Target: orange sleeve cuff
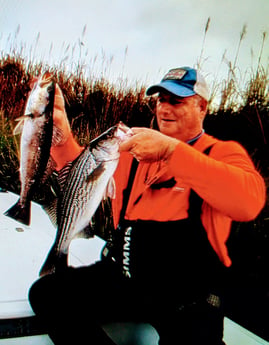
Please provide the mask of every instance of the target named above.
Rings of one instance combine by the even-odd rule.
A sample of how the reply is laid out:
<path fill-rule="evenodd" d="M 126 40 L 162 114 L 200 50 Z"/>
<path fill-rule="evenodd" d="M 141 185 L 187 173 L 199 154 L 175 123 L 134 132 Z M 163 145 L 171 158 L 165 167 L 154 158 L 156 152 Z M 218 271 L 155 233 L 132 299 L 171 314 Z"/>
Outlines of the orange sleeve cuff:
<path fill-rule="evenodd" d="M 80 146 L 76 141 L 73 136 L 71 132 L 69 136 L 63 145 L 52 146 L 51 148 L 51 152 L 50 152 L 53 159 L 56 163 L 56 170 L 58 171 L 62 169 L 67 163 L 76 159 L 80 154 L 83 151 L 84 147 Z"/>

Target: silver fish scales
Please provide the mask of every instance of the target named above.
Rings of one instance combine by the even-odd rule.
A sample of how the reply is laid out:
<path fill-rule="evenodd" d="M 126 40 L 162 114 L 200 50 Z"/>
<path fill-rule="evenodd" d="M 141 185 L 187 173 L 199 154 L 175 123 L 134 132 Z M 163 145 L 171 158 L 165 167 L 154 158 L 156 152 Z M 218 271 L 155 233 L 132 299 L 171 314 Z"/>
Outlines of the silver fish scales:
<path fill-rule="evenodd" d="M 18 202 L 5 212 L 6 215 L 27 225 L 30 225 L 31 201 L 34 192 L 39 185 L 43 177 L 47 167 L 50 155 L 50 150 L 52 142 L 53 130 L 53 111 L 55 88 L 52 76 L 49 72 L 45 72 L 38 80 L 35 84 L 28 98 L 25 109 L 24 116 L 21 116 L 19 125 L 15 129 L 15 134 L 19 133 L 17 128 L 22 129 L 20 144 L 20 175 L 21 187 L 20 196 Z"/>
<path fill-rule="evenodd" d="M 73 165 L 67 179 L 62 198 L 58 204 L 58 227 L 55 241 L 40 271 L 40 276 L 54 272 L 67 266 L 68 249 L 73 238 L 83 235 L 89 224 L 96 210 L 104 197 L 113 194 L 113 175 L 116 169 L 119 159 L 119 143 L 132 135 L 131 129 L 121 123 L 117 125 L 112 127 L 90 143 L 76 160 Z"/>

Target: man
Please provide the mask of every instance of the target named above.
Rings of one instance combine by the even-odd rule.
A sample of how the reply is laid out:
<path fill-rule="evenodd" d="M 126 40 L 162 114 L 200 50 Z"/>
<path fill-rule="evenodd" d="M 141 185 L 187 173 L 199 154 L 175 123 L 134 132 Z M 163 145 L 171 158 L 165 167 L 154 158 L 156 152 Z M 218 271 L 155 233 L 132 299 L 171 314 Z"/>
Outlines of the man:
<path fill-rule="evenodd" d="M 204 133 L 203 121 L 207 111 L 208 91 L 204 79 L 195 69 L 184 67 L 170 70 L 159 83 L 146 90 L 148 95 L 157 94 L 155 129 L 133 128 L 134 135 L 120 146 L 121 158 L 115 174 L 116 196 L 112 203 L 116 238 L 103 250 L 103 260 L 89 267 L 72 269 L 43 277 L 32 286 L 29 296 L 33 309 L 43 322 L 55 344 L 64 344 L 68 341 L 77 344 L 114 344 L 101 328 L 102 323 L 117 321 L 142 321 L 151 323 L 160 335 L 159 345 L 190 344 L 223 345 L 223 306 L 222 293 L 225 286 L 225 270 L 232 264 L 225 244 L 228 237 L 232 220 L 249 221 L 257 216 L 265 203 L 265 185 L 246 152 L 238 143 L 220 141 Z M 65 150 L 65 143 L 55 148 L 52 155 L 60 169 L 81 152 L 74 141 L 73 149 Z M 59 119 L 64 118 L 64 109 L 60 107 Z M 136 159 L 139 163 L 137 168 L 133 163 Z M 70 133 L 69 146 L 73 139 Z"/>

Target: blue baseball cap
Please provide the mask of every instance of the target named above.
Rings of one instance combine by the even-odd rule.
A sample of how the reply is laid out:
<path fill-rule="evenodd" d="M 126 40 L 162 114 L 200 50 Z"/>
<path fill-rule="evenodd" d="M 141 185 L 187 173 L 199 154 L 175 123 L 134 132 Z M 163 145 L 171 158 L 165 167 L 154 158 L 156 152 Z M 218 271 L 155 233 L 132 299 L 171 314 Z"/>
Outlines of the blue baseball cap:
<path fill-rule="evenodd" d="M 148 88 L 145 94 L 149 96 L 164 90 L 165 90 L 179 97 L 188 97 L 197 94 L 199 95 L 208 101 L 209 99 L 209 91 L 205 80 L 201 74 L 195 69 L 188 67 L 180 67 L 168 71 L 159 84 L 154 85 Z"/>

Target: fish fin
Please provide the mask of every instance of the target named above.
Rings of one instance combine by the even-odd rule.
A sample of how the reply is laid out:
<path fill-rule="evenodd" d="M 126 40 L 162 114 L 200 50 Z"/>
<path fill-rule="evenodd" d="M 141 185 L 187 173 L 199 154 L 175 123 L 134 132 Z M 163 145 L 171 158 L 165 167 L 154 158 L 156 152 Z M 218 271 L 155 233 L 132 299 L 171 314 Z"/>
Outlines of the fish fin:
<path fill-rule="evenodd" d="M 30 116 L 32 118 L 34 115 L 32 113 L 29 113 L 22 115 L 16 118 L 15 121 L 22 121 L 29 118 Z"/>
<path fill-rule="evenodd" d="M 93 227 L 90 222 L 85 228 L 74 236 L 74 238 L 86 238 L 86 239 L 90 238 L 94 236 Z"/>
<path fill-rule="evenodd" d="M 104 198 L 108 197 L 112 199 L 115 199 L 116 195 L 116 186 L 115 181 L 113 177 L 111 177 L 108 183 L 105 193 Z"/>
<path fill-rule="evenodd" d="M 53 246 L 48 254 L 47 258 L 46 259 L 39 272 L 39 277 L 43 276 L 57 272 L 57 273 L 64 270 L 68 267 L 68 255 L 67 253 L 63 253 L 56 250 L 55 246 Z"/>
<path fill-rule="evenodd" d="M 105 169 L 105 165 L 104 163 L 100 163 L 88 176 L 87 178 L 87 182 L 90 183 L 94 181 L 99 178 L 104 171 Z"/>
<path fill-rule="evenodd" d="M 57 221 L 57 198 L 54 198 L 51 202 L 45 205 L 42 205 L 42 207 L 48 216 L 52 224 L 56 229 L 58 224 Z"/>
<path fill-rule="evenodd" d="M 29 225 L 30 223 L 31 203 L 32 202 L 28 202 L 24 205 L 21 204 L 21 200 L 19 199 L 16 204 L 15 204 L 9 209 L 4 213 L 4 215 L 14 219 L 26 225 Z"/>
<path fill-rule="evenodd" d="M 13 130 L 13 135 L 17 135 L 21 134 L 23 129 L 24 123 L 24 121 L 30 117 L 32 118 L 33 116 L 34 115 L 30 113 L 28 114 L 27 114 L 20 116 L 14 120 L 18 122 L 18 123 Z"/>
<path fill-rule="evenodd" d="M 15 119 L 17 120 L 14 121 L 18 121 L 18 122 L 14 129 L 13 130 L 13 135 L 18 135 L 22 133 L 23 128 L 25 119 L 26 119 L 26 116 L 21 116 Z"/>

